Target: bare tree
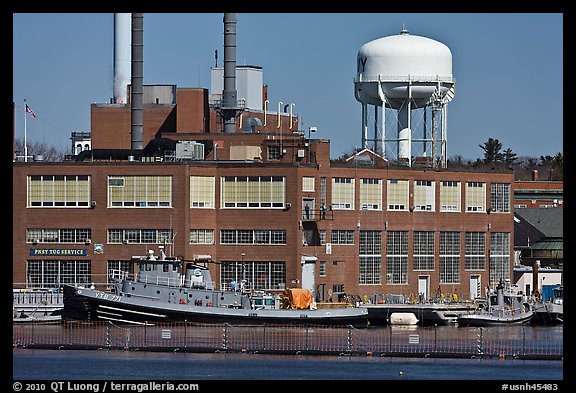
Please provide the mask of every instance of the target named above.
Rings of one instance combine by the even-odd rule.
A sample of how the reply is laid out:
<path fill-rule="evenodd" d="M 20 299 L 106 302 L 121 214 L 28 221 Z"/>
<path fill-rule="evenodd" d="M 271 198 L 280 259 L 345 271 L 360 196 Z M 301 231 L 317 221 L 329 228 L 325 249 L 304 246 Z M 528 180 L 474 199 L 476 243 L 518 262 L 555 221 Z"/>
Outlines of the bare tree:
<path fill-rule="evenodd" d="M 48 143 L 35 141 L 36 142 L 28 143 L 28 147 L 27 151 L 29 158 L 36 156 L 42 156 L 44 161 L 55 162 L 59 162 L 63 161 L 66 154 L 63 150 L 47 144 Z M 22 138 L 15 138 L 14 143 L 15 155 L 18 157 L 23 157 L 25 153 L 24 142 Z"/>

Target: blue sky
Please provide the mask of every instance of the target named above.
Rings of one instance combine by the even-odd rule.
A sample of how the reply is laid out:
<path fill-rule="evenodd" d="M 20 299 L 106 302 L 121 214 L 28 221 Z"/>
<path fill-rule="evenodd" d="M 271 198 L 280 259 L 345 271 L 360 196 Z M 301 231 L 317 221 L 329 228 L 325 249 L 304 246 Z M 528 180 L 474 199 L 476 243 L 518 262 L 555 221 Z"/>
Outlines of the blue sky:
<path fill-rule="evenodd" d="M 451 50 L 453 75 L 456 81 L 456 95 L 448 105 L 447 157 L 459 155 L 466 159 L 482 158 L 483 152 L 478 145 L 491 138 L 499 139 L 504 149 L 510 148 L 519 156 L 539 157 L 563 152 L 563 13 L 242 13 L 237 15 L 237 65 L 262 65 L 264 82 L 268 87 L 269 103 L 294 103 L 294 113 L 302 118 L 301 129 L 317 126 L 316 138 L 331 139 L 331 156 L 335 158 L 361 145 L 361 105 L 354 97 L 354 83 L 358 50 L 363 44 L 382 37 L 398 34 L 404 25 L 414 35 L 424 36 L 444 43 Z M 24 134 L 24 98 L 38 117 L 27 119 L 27 137 L 30 142 L 44 142 L 70 151 L 70 132 L 75 131 L 90 131 L 90 103 L 108 103 L 113 94 L 113 13 L 14 13 L 13 18 L 13 100 L 16 104 L 15 137 L 22 138 Z M 175 84 L 179 87 L 210 87 L 210 69 L 214 64 L 214 51 L 218 50 L 220 67 L 223 59 L 223 13 L 144 13 L 144 84 Z"/>

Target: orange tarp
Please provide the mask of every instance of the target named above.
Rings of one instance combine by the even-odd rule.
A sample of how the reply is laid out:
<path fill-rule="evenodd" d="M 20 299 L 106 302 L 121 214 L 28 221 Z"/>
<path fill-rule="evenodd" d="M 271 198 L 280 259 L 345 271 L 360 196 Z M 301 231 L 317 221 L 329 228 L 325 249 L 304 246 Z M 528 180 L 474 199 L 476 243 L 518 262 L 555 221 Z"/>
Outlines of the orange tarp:
<path fill-rule="evenodd" d="M 308 309 L 312 303 L 312 296 L 311 292 L 307 289 L 297 288 L 292 288 L 290 289 L 285 289 L 283 293 L 283 297 L 286 301 L 288 307 L 292 309 Z"/>

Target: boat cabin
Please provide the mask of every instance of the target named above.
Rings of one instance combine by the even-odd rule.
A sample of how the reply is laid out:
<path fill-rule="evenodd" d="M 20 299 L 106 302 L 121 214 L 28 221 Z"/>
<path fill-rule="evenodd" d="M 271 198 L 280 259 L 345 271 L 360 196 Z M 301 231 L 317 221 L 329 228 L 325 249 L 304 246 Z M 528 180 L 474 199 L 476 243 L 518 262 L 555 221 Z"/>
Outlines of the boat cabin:
<path fill-rule="evenodd" d="M 133 257 L 132 259 L 138 268 L 138 275 L 137 280 L 138 282 L 154 284 L 166 286 L 182 286 L 191 288 L 214 290 L 214 286 L 209 269 L 196 263 L 186 262 L 184 274 L 181 273 L 183 262 L 173 257 L 167 257 L 164 252 L 162 247 L 160 247 L 161 256 L 157 259 L 153 251 L 151 249 L 146 257 Z"/>

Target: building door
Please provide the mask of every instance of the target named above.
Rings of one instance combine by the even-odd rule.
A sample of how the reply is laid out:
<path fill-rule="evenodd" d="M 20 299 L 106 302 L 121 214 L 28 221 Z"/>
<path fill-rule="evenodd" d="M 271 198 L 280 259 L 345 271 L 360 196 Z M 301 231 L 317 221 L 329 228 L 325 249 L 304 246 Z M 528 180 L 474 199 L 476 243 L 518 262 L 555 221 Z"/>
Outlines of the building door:
<path fill-rule="evenodd" d="M 303 198 L 302 201 L 302 218 L 305 220 L 313 220 L 314 218 L 314 211 L 315 199 L 313 198 Z"/>
<path fill-rule="evenodd" d="M 420 300 L 424 301 L 429 299 L 429 276 L 419 276 L 418 279 L 418 292 L 419 300 Z"/>
<path fill-rule="evenodd" d="M 318 284 L 318 288 L 316 296 L 316 301 L 319 302 L 324 302 L 325 300 L 325 284 Z"/>
<path fill-rule="evenodd" d="M 471 275 L 470 278 L 470 300 L 473 300 L 481 296 L 481 283 L 480 276 L 478 275 Z"/>

